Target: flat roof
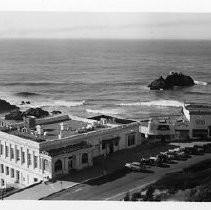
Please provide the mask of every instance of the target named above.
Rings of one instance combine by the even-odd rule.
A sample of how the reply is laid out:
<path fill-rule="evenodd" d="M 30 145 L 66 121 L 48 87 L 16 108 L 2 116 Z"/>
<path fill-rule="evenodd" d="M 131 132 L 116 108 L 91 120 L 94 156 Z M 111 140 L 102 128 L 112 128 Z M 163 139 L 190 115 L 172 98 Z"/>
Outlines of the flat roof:
<path fill-rule="evenodd" d="M 200 103 L 202 104 L 198 103 L 191 103 L 189 104 L 185 104 L 185 108 L 192 114 L 211 114 L 211 105 L 209 104 L 207 104 L 203 103 L 205 104 Z"/>
<path fill-rule="evenodd" d="M 98 122 L 94 120 L 89 120 L 81 118 L 68 119 L 60 120 L 58 122 L 58 118 L 55 117 L 55 119 L 48 121 L 46 120 L 39 124 L 36 125 L 40 125 L 43 131 L 41 135 L 38 135 L 36 129 L 33 129 L 26 132 L 21 131 L 24 127 L 24 123 L 21 124 L 20 129 L 18 129 L 14 127 L 12 129 L 4 127 L 0 130 L 7 133 L 13 135 L 26 139 L 34 141 L 40 143 L 40 142 L 57 140 L 61 138 L 59 136 L 62 131 L 61 139 L 69 137 L 78 135 L 92 132 L 102 130 L 108 128 L 112 128 L 111 126 L 107 125 L 103 125 Z M 63 124 L 63 129 L 61 132 L 61 127 Z"/>
<path fill-rule="evenodd" d="M 185 117 L 186 116 L 180 115 L 171 115 L 167 116 L 164 116 L 154 117 L 144 120 L 141 121 L 141 125 L 144 126 L 148 126 L 148 124 L 151 118 L 152 122 L 159 124 L 171 124 L 178 125 L 182 124 L 186 125 L 189 124 L 189 123 Z"/>
<path fill-rule="evenodd" d="M 59 139 L 59 135 L 61 131 L 61 123 L 63 123 L 64 127 L 61 138 L 64 138 L 74 136 L 80 134 L 87 133 L 93 131 L 101 130 L 110 127 L 106 125 L 102 125 L 94 127 L 87 127 L 88 123 L 82 121 L 72 120 L 66 120 L 66 121 L 51 123 L 42 125 L 43 133 L 42 135 L 35 135 L 35 133 L 33 133 L 33 131 L 30 133 L 24 133 L 16 129 L 12 130 L 7 130 L 6 132 L 10 134 L 25 138 L 31 140 L 38 142 L 49 141 L 55 140 Z"/>
<path fill-rule="evenodd" d="M 92 147 L 91 145 L 90 145 L 85 142 L 81 142 L 73 145 L 69 145 L 65 147 L 61 147 L 56 149 L 45 150 L 42 152 L 48 155 L 53 157 L 59 155 L 67 153 L 69 153 L 83 149 L 86 149 Z"/>

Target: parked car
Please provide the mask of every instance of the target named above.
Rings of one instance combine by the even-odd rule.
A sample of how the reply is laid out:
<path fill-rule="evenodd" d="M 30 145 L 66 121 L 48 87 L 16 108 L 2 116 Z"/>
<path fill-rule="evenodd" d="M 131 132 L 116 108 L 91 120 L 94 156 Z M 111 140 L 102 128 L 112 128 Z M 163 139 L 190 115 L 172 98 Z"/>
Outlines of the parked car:
<path fill-rule="evenodd" d="M 193 155 L 202 155 L 203 153 L 203 151 L 196 146 L 192 146 L 194 147 L 186 147 L 186 150 L 190 151 L 190 154 Z"/>
<path fill-rule="evenodd" d="M 150 165 L 150 160 L 149 159 L 141 158 L 140 163 L 144 165 Z"/>
<path fill-rule="evenodd" d="M 141 171 L 146 169 L 146 165 L 145 167 L 142 163 L 138 162 L 134 162 L 130 163 L 126 163 L 125 166 L 125 167 L 130 169 L 134 171 Z"/>
<path fill-rule="evenodd" d="M 206 145 L 203 145 L 204 151 L 206 153 L 211 153 L 211 145 L 210 147 L 207 143 Z"/>
<path fill-rule="evenodd" d="M 155 166 L 156 164 L 159 160 L 159 158 L 157 157 L 150 157 L 149 160 L 151 166 Z"/>
<path fill-rule="evenodd" d="M 204 153 L 205 152 L 204 145 L 194 145 L 194 149 L 195 147 L 199 152 Z"/>
<path fill-rule="evenodd" d="M 168 153 L 170 156 L 171 154 L 172 160 L 185 160 L 187 158 L 185 152 L 181 152 L 180 150 L 169 150 Z"/>
<path fill-rule="evenodd" d="M 172 161 L 174 157 L 174 155 L 171 155 L 166 152 L 162 152 L 157 156 L 163 161 L 161 162 L 168 163 L 172 163 Z"/>

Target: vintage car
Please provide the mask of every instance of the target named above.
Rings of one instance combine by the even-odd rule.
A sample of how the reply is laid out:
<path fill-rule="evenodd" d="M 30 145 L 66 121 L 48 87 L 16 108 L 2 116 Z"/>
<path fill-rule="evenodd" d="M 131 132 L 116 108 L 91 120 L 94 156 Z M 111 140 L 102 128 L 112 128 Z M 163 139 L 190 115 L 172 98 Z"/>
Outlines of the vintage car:
<path fill-rule="evenodd" d="M 126 163 L 125 166 L 125 167 L 130 169 L 134 171 L 141 171 L 146 169 L 146 166 L 139 162 L 134 162 L 130 163 Z"/>

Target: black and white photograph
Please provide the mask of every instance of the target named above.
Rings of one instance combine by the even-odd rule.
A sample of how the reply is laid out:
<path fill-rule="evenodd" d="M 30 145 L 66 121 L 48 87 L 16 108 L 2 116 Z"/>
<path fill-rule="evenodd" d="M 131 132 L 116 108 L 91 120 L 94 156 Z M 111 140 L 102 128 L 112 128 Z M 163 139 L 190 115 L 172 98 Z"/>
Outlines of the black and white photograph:
<path fill-rule="evenodd" d="M 101 4 L 91 0 L 84 1 L 79 5 L 72 0 L 58 6 L 49 0 L 39 0 L 32 10 L 33 4 L 5 4 L 0 0 L 0 14 L 0 195 L 1 203 L 15 201 L 67 201 L 109 201 L 121 203 L 136 203 L 142 204 L 148 202 L 211 202 L 211 8 L 195 0 L 187 0 L 179 5 L 164 4 L 167 0 L 160 1 L 150 0 L 150 4 L 142 4 L 136 0 L 126 1 L 113 0 L 113 3 L 100 0 Z M 178 8 L 192 8 L 188 11 L 173 11 Z M 161 10 L 156 9 L 160 6 Z"/>

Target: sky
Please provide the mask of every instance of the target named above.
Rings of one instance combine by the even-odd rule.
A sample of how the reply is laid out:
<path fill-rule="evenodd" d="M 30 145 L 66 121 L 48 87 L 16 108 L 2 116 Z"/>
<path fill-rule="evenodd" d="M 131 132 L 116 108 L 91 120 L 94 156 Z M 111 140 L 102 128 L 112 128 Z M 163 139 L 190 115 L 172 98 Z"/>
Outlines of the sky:
<path fill-rule="evenodd" d="M 0 38 L 56 38 L 60 39 L 64 38 L 91 39 L 211 39 L 211 13 L 157 13 L 135 12 L 131 13 L 123 12 L 62 12 L 16 11 L 10 12 L 8 11 L 0 11 Z"/>

